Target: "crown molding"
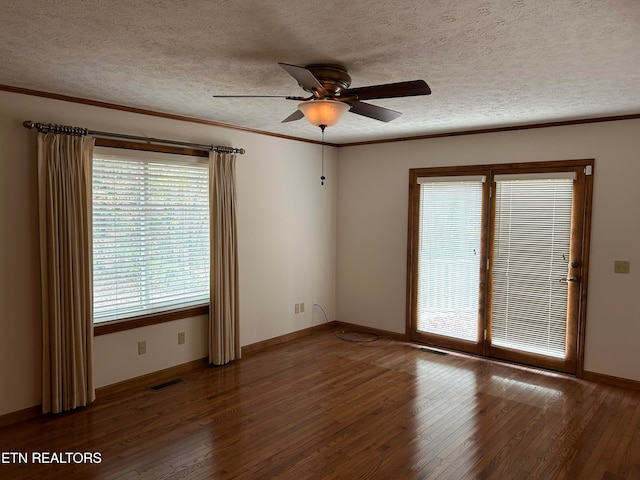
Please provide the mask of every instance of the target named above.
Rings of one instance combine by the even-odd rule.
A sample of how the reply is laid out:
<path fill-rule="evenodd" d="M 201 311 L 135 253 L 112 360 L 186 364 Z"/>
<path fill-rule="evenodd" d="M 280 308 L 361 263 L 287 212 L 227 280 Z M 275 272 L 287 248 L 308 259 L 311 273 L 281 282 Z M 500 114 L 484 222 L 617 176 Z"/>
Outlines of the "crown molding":
<path fill-rule="evenodd" d="M 244 127 L 208 120 L 192 117 L 161 112 L 105 102 L 65 95 L 0 84 L 0 91 L 52 99 L 57 100 L 122 111 L 157 117 L 205 125 L 229 129 L 262 135 L 307 143 L 322 145 L 321 141 L 313 140 L 280 134 Z M 330 143 L 324 143 L 324 145 L 335 147 L 339 147 L 341 145 Z"/>
<path fill-rule="evenodd" d="M 40 97 L 122 111 L 187 122 L 229 129 L 278 138 L 314 144 L 323 145 L 322 141 L 313 140 L 280 134 L 208 120 L 192 117 L 161 112 L 122 105 L 47 92 L 0 84 L 0 90 L 14 93 Z M 474 129 L 399 137 L 394 138 L 341 143 L 324 143 L 324 145 L 337 148 L 380 144 L 449 137 L 514 131 L 555 127 L 636 119 L 640 119 L 640 113 L 622 115 L 597 117 L 569 120 L 536 123 L 479 129 Z"/>

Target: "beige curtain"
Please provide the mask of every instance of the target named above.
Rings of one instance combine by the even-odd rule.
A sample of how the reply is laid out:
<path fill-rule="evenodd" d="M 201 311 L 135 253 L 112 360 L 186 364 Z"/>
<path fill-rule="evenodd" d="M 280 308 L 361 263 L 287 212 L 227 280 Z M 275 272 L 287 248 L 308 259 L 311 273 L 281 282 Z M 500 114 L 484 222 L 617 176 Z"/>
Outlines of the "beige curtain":
<path fill-rule="evenodd" d="M 39 188 L 39 218 L 42 296 L 43 352 L 43 376 L 42 405 L 43 413 L 56 413 L 86 405 L 95 399 L 92 375 L 92 353 L 93 331 L 92 306 L 92 239 L 91 176 L 94 139 L 86 137 L 48 133 L 38 133 Z"/>
<path fill-rule="evenodd" d="M 210 156 L 209 169 L 210 225 L 211 273 L 209 327 L 209 362 L 216 365 L 223 365 L 241 357 L 239 322 L 238 271 L 236 212 L 236 155 L 227 153 L 212 152 Z"/>

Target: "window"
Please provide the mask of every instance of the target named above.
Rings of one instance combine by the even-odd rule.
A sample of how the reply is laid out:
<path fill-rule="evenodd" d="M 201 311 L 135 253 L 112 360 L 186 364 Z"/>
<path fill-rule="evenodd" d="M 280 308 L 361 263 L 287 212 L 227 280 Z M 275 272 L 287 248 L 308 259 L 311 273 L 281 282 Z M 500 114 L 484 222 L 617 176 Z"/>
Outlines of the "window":
<path fill-rule="evenodd" d="M 482 214 L 481 206 L 484 177 L 470 178 L 450 176 L 417 178 L 420 185 L 420 207 L 417 304 L 417 330 L 474 341 L 478 334 L 477 321 L 478 317 L 479 287 L 478 273 L 480 265 Z"/>
<path fill-rule="evenodd" d="M 208 162 L 204 159 L 192 156 L 138 151 L 95 148 L 93 168 L 93 239 L 94 323 L 121 320 L 207 304 L 209 300 L 209 233 Z"/>
<path fill-rule="evenodd" d="M 496 185 L 492 277 L 492 344 L 499 347 L 516 349 L 561 358 L 565 357 L 568 284 L 566 280 L 571 247 L 570 243 L 573 187 L 576 175 L 572 172 L 553 175 L 538 176 L 534 174 L 494 176 Z"/>

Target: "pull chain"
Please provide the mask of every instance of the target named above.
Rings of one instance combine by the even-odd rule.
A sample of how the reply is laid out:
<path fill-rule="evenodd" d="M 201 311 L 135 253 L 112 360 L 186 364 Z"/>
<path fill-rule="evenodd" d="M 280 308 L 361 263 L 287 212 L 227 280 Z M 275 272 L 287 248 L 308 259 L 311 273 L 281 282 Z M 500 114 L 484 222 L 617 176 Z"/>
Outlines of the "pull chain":
<path fill-rule="evenodd" d="M 322 132 L 322 136 L 321 155 L 321 178 L 320 176 L 321 181 L 321 185 L 324 185 L 324 181 L 326 177 L 324 175 L 324 134 L 326 126 L 327 125 L 320 125 L 320 128 Z"/>

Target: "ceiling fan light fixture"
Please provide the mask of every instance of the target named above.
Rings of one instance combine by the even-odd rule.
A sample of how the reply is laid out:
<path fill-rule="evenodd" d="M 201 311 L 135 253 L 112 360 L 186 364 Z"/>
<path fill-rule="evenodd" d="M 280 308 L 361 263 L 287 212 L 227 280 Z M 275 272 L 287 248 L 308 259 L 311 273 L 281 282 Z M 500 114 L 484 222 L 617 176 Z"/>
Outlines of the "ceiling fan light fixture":
<path fill-rule="evenodd" d="M 349 104 L 334 100 L 311 100 L 309 101 L 303 102 L 298 105 L 299 110 L 302 112 L 309 123 L 315 126 L 334 126 L 350 108 Z"/>

